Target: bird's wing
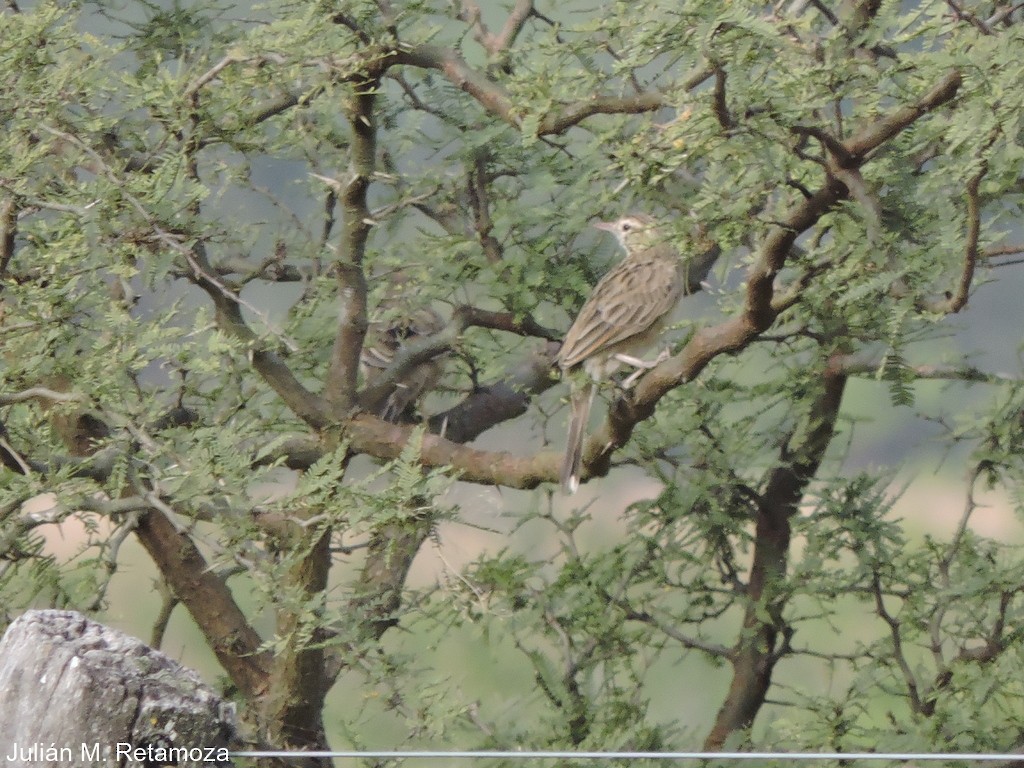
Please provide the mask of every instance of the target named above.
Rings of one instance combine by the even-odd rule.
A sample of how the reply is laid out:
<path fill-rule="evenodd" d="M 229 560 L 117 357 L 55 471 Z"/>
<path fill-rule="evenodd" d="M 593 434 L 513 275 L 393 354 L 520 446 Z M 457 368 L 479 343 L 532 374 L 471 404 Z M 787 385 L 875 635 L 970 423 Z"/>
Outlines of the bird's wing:
<path fill-rule="evenodd" d="M 672 310 L 681 293 L 682 285 L 678 257 L 673 250 L 669 255 L 653 254 L 627 258 L 603 277 L 583 307 L 567 334 L 557 357 L 559 365 L 563 368 L 569 368 L 630 338 L 645 332 Z"/>
<path fill-rule="evenodd" d="M 392 362 L 399 345 L 397 341 L 381 323 L 370 323 L 360 354 L 360 363 L 364 368 L 364 376 L 369 374 L 372 369 L 381 370 L 386 369 Z"/>

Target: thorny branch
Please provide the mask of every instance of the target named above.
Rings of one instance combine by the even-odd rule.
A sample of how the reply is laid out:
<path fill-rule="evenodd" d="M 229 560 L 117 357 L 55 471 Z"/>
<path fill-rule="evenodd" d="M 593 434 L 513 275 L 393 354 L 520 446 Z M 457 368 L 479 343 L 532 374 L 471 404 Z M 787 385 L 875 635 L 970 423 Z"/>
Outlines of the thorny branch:
<path fill-rule="evenodd" d="M 923 364 L 905 368 L 916 379 L 958 381 L 997 384 L 1020 381 L 1018 377 L 1003 373 L 987 372 L 973 366 L 953 366 L 930 364 Z M 877 359 L 860 359 L 853 357 L 846 357 L 837 362 L 849 376 L 877 376 L 883 365 L 884 361 Z"/>
<path fill-rule="evenodd" d="M 500 263 L 503 257 L 503 249 L 500 243 L 492 234 L 493 226 L 490 214 L 490 207 L 487 170 L 487 159 L 485 154 L 481 152 L 475 156 L 473 164 L 468 173 L 467 187 L 474 220 L 474 228 L 482 248 L 489 262 L 493 264 Z"/>
<path fill-rule="evenodd" d="M 981 229 L 981 204 L 979 198 L 979 189 L 988 167 L 987 161 L 982 160 L 980 169 L 968 180 L 965 194 L 967 203 L 967 232 L 962 273 L 955 292 L 948 300 L 945 310 L 950 313 L 959 312 L 967 303 L 979 255 L 978 247 Z"/>
<path fill-rule="evenodd" d="M 376 166 L 376 130 L 374 109 L 378 79 L 369 79 L 354 86 L 349 122 L 352 130 L 349 177 L 341 192 L 340 199 L 344 214 L 342 241 L 335 267 L 341 308 L 325 384 L 326 396 L 337 419 L 343 417 L 355 403 L 360 352 L 367 328 L 367 286 L 362 264 L 372 222 L 367 200 L 368 189 Z"/>
<path fill-rule="evenodd" d="M 491 61 L 510 48 L 526 23 L 535 12 L 533 0 L 517 0 L 499 33 L 492 33 L 483 21 L 480 6 L 473 0 L 461 0 L 458 18 L 469 25 L 473 31 L 474 38 L 485 48 Z"/>
<path fill-rule="evenodd" d="M 720 127 L 726 132 L 730 131 L 735 127 L 735 123 L 728 106 L 726 91 L 727 72 L 721 64 L 716 64 L 714 69 L 715 77 L 715 82 L 713 94 L 713 111 Z"/>
<path fill-rule="evenodd" d="M 872 575 L 872 585 L 874 593 L 876 614 L 881 618 L 888 628 L 893 648 L 893 657 L 896 662 L 905 683 L 912 710 L 916 712 L 922 712 L 922 703 L 918 683 L 908 662 L 903 647 L 900 621 L 890 613 L 885 604 L 881 582 L 881 575 L 876 569 Z"/>
<path fill-rule="evenodd" d="M 18 207 L 13 196 L 5 196 L 0 202 L 0 282 L 6 278 L 8 268 L 15 251 L 15 247 L 17 232 Z"/>

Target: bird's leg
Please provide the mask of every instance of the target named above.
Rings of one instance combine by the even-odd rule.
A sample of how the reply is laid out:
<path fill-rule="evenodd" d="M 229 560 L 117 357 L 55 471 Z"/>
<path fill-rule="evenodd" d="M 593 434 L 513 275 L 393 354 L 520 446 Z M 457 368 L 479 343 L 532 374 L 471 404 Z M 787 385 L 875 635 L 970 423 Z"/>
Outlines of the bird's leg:
<path fill-rule="evenodd" d="M 616 353 L 613 357 L 618 361 L 624 364 L 632 366 L 637 369 L 622 382 L 621 389 L 628 390 L 633 386 L 641 375 L 668 359 L 670 353 L 668 349 L 663 349 L 656 359 L 652 361 L 645 361 L 641 359 L 621 353 Z"/>

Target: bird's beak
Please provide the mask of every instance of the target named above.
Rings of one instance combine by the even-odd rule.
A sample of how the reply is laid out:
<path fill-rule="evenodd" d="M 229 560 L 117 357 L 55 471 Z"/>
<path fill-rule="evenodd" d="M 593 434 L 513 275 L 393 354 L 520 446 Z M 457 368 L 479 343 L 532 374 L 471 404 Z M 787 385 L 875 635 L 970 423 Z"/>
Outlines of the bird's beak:
<path fill-rule="evenodd" d="M 609 232 L 615 232 L 615 222 L 610 222 L 600 221 L 592 224 L 591 226 L 597 229 Z"/>

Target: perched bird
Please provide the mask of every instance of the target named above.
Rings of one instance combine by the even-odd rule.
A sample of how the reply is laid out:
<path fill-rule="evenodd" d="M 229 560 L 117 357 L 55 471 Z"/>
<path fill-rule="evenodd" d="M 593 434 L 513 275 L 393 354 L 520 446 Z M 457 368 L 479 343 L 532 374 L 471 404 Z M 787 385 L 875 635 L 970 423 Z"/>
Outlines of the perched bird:
<path fill-rule="evenodd" d="M 444 321 L 434 310 L 426 306 L 412 307 L 396 298 L 383 301 L 376 312 L 381 319 L 370 323 L 360 355 L 360 369 L 365 384 L 372 384 L 373 380 L 391 365 L 397 352 L 408 343 L 436 333 L 443 329 Z M 420 398 L 435 387 L 444 373 L 444 356 L 439 356 L 419 363 L 398 379 L 377 412 L 383 420 L 397 423 Z"/>
<path fill-rule="evenodd" d="M 614 222 L 598 222 L 594 227 L 614 234 L 626 252 L 626 257 L 599 281 L 567 333 L 556 358 L 564 376 L 581 367 L 587 375 L 584 382 L 573 381 L 567 445 L 561 475 L 562 489 L 573 494 L 579 486 L 584 435 L 597 385 L 608 378 L 624 363 L 638 369 L 623 384 L 628 388 L 642 371 L 653 367 L 665 357 L 667 350 L 655 361 L 647 362 L 638 357 L 658 338 L 667 318 L 682 295 L 693 290 L 685 261 L 659 230 L 651 216 L 633 213 Z"/>

